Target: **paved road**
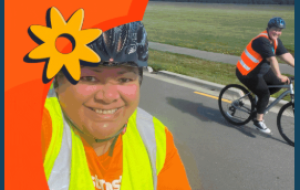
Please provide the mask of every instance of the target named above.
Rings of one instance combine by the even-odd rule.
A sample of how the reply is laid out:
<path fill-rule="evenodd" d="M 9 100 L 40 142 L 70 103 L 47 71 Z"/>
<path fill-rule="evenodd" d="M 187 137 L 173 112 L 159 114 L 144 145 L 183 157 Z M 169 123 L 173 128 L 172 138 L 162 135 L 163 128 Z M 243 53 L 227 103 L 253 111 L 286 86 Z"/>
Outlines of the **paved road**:
<path fill-rule="evenodd" d="M 193 85 L 173 80 L 154 74 L 145 73 L 141 91 L 140 107 L 144 109 L 162 121 L 170 130 L 173 133 L 175 142 L 185 166 L 192 189 L 197 190 L 254 190 L 294 190 L 294 148 L 286 144 L 277 131 L 275 120 L 276 116 L 274 113 L 269 113 L 266 118 L 266 122 L 273 132 L 271 136 L 264 135 L 256 130 L 249 124 L 242 127 L 235 127 L 227 123 L 222 117 L 218 110 L 217 100 L 208 97 L 199 95 L 194 93 L 195 91 L 213 94 L 219 92 L 209 92 Z"/>
<path fill-rule="evenodd" d="M 218 53 L 209 52 L 198 50 L 180 47 L 171 45 L 154 42 L 149 42 L 149 47 L 152 49 L 162 51 L 187 55 L 193 56 L 199 58 L 217 62 L 227 63 L 231 64 L 236 65 L 236 64 L 240 57 L 238 56 L 224 54 Z M 294 68 L 288 65 L 284 64 L 279 64 L 281 73 L 289 74 L 294 75 Z"/>

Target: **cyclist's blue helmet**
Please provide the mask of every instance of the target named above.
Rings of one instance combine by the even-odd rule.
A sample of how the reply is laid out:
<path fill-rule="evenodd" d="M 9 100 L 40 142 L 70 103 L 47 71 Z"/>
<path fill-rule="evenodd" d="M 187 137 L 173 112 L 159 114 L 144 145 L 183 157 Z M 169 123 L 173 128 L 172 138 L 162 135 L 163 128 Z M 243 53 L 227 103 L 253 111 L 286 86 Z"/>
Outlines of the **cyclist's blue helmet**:
<path fill-rule="evenodd" d="M 286 24 L 284 20 L 280 17 L 273 17 L 275 18 L 271 18 L 268 23 L 268 27 L 269 29 L 274 27 L 275 28 L 284 29 L 286 28 Z"/>

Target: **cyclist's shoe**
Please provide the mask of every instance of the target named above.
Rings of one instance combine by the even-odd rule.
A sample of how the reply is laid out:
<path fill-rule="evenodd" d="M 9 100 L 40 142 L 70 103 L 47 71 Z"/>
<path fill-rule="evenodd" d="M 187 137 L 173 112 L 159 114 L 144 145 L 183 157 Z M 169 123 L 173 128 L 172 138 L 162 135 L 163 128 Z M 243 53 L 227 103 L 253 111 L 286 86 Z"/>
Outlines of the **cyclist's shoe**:
<path fill-rule="evenodd" d="M 271 130 L 265 125 L 264 121 L 262 121 L 254 120 L 253 122 L 255 127 L 259 130 L 264 133 L 269 134 L 271 133 Z"/>

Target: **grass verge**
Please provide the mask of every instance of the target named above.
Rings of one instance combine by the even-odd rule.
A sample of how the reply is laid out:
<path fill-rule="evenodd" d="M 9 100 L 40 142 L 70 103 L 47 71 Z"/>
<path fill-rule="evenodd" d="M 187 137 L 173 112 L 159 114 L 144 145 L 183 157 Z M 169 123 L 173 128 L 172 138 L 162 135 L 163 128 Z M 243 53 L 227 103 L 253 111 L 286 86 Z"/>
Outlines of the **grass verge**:
<path fill-rule="evenodd" d="M 240 55 L 250 40 L 261 32 L 266 29 L 267 24 L 270 18 L 277 16 L 284 18 L 287 24 L 287 28 L 283 30 L 282 36 L 280 38 L 287 49 L 293 54 L 294 52 L 294 6 L 274 5 L 252 5 L 207 3 L 202 3 L 164 2 L 160 2 L 152 1 L 148 3 L 143 20 L 144 25 L 147 30 L 149 41 L 158 42 L 183 47 L 202 50 L 212 52 L 222 53 L 234 55 Z"/>
<path fill-rule="evenodd" d="M 190 56 L 172 53 L 159 51 L 150 49 L 149 55 L 151 55 L 149 58 L 148 65 L 152 67 L 154 71 L 164 70 L 193 77 L 212 82 L 225 85 L 230 84 L 240 84 L 242 85 L 235 75 L 235 65 L 226 64 L 222 63 L 214 62 L 197 58 Z M 271 96 L 273 97 L 277 97 L 286 89 L 282 89 L 277 93 Z M 291 99 L 287 95 L 284 99 L 288 101 Z"/>

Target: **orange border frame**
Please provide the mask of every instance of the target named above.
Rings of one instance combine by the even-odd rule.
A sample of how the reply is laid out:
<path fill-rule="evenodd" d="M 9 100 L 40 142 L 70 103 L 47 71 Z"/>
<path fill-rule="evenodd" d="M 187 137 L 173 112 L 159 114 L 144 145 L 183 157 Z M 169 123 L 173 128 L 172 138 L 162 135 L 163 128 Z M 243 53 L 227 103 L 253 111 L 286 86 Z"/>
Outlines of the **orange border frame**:
<path fill-rule="evenodd" d="M 24 56 L 33 49 L 38 46 L 30 37 L 27 32 L 30 25 L 36 24 L 46 26 L 46 11 L 54 5 L 62 14 L 66 20 L 78 9 L 84 8 L 84 20 L 82 29 L 95 28 L 99 28 L 104 31 L 119 25 L 135 21 L 141 21 L 143 17 L 148 1 L 149 0 L 114 0 L 68 1 L 57 0 L 47 1 L 30 0 L 17 2 L 13 1 L 5 0 L 5 54 L 5 84 L 5 118 L 5 189 L 34 189 L 45 190 L 49 189 L 46 182 L 43 167 L 41 148 L 41 125 L 43 106 L 51 83 L 45 84 L 42 81 L 42 76 L 44 63 L 27 63 L 23 61 Z"/>

